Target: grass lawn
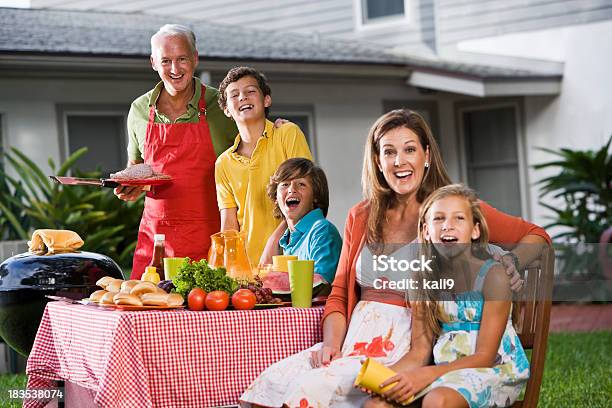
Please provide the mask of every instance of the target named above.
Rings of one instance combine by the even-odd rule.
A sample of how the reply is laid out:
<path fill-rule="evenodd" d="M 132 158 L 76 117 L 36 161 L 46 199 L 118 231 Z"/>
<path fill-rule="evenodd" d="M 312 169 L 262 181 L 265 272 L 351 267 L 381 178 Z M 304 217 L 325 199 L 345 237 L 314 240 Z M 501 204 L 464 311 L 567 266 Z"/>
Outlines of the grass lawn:
<path fill-rule="evenodd" d="M 611 406 L 612 394 L 612 331 L 608 332 L 582 333 L 558 333 L 550 335 L 542 387 L 538 406 L 543 408 L 574 407 L 602 408 Z M 25 388 L 26 382 L 26 375 L 0 375 L 0 407 L 21 407 L 21 401 L 7 401 L 7 389 L 14 389 Z"/>

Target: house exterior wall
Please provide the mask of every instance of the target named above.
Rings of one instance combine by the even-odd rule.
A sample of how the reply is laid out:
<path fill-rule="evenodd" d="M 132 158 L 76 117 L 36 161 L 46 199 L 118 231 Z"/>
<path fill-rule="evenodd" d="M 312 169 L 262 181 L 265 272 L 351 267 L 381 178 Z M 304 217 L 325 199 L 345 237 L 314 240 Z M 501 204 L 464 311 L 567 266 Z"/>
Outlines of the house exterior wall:
<path fill-rule="evenodd" d="M 136 0 L 128 0 L 121 2 L 110 2 L 102 0 L 31 0 L 32 8 L 53 8 L 158 14 L 169 16 L 168 23 L 175 16 L 197 20 L 208 20 L 218 23 L 269 30 L 293 32 L 305 34 L 318 34 L 343 39 L 355 39 L 383 45 L 387 47 L 418 48 L 434 42 L 434 0 L 405 0 L 406 18 L 379 23 L 361 24 L 361 0 L 254 0 L 247 2 L 240 0 L 208 0 L 183 2 L 180 7 L 173 3 Z"/>
<path fill-rule="evenodd" d="M 330 187 L 330 208 L 329 217 L 341 230 L 344 224 L 349 208 L 361 199 L 361 167 L 365 140 L 369 129 L 373 123 L 383 112 L 383 101 L 395 100 L 410 101 L 433 101 L 437 107 L 439 138 L 447 165 L 454 179 L 459 177 L 459 159 L 457 155 L 453 105 L 453 96 L 445 94 L 421 95 L 416 90 L 405 85 L 402 80 L 370 80 L 366 81 L 344 80 L 301 80 L 268 75 L 273 91 L 273 106 L 306 105 L 313 107 L 315 129 L 316 159 L 326 172 Z M 6 78 L 0 80 L 0 113 L 4 129 L 4 146 L 13 146 L 25 152 L 50 175 L 47 159 L 50 155 L 57 163 L 60 159 L 60 138 L 56 104 L 79 104 L 83 106 L 104 104 L 123 105 L 127 111 L 132 100 L 152 87 L 154 82 L 142 80 L 125 81 L 52 79 L 22 79 Z"/>
<path fill-rule="evenodd" d="M 527 177 L 531 185 L 530 204 L 533 220 L 543 226 L 550 221 L 545 217 L 551 213 L 538 203 L 538 190 L 534 182 L 552 174 L 546 170 L 535 171 L 531 166 L 535 164 L 549 161 L 555 157 L 537 149 L 541 147 L 556 149 L 564 147 L 575 149 L 599 149 L 612 134 L 612 97 L 610 91 L 612 87 L 612 77 L 609 73 L 612 62 L 612 20 L 569 26 L 500 36 L 457 43 L 459 50 L 509 56 L 515 56 L 563 61 L 565 65 L 561 93 L 556 97 L 526 97 L 524 102 L 525 128 L 525 148 L 526 162 L 529 166 Z M 556 203 L 549 198 L 545 201 L 550 204 Z"/>
<path fill-rule="evenodd" d="M 437 43 L 439 48 L 443 48 L 447 46 L 464 40 L 485 38 L 515 32 L 532 31 L 612 19 L 612 1 L 608 0 L 530 0 L 520 1 L 494 0 L 435 0 L 435 6 Z"/>

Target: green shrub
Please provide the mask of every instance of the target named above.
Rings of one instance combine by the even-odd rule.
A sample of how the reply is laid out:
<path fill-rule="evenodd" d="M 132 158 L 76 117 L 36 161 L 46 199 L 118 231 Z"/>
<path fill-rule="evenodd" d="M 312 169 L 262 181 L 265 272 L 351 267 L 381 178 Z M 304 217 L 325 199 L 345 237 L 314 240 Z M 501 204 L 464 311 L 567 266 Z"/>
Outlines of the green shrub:
<path fill-rule="evenodd" d="M 4 153 L 5 163 L 11 166 L 19 176 L 19 181 L 0 169 L 0 239 L 29 239 L 32 231 L 41 228 L 74 230 L 85 240 L 83 250 L 101 253 L 111 257 L 122 266 L 130 266 L 136 244 L 138 228 L 143 206 L 143 199 L 128 203 L 119 200 L 114 196 L 112 189 L 87 186 L 63 186 L 52 182 L 32 160 L 15 148 Z M 49 164 L 54 175 L 63 176 L 70 171 L 77 176 L 97 178 L 101 176 L 100 172 L 81 173 L 74 167 L 77 160 L 88 152 L 86 147 L 74 152 L 59 168 L 51 158 Z"/>

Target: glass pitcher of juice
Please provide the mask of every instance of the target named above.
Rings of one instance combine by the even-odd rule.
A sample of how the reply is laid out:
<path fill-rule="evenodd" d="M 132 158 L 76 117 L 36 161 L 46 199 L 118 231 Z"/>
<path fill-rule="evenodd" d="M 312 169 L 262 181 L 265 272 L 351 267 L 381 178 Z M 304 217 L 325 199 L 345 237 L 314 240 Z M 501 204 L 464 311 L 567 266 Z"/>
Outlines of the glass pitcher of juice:
<path fill-rule="evenodd" d="M 208 263 L 211 267 L 215 268 L 222 267 L 224 263 L 225 241 L 224 232 L 218 232 L 218 233 L 211 235 L 211 245 L 209 249 L 208 256 Z"/>
<path fill-rule="evenodd" d="M 251 280 L 253 277 L 252 268 L 246 249 L 246 231 L 239 232 L 235 230 L 228 230 L 223 232 L 224 240 L 224 253 L 223 262 L 227 272 L 227 275 L 236 279 L 246 279 Z"/>

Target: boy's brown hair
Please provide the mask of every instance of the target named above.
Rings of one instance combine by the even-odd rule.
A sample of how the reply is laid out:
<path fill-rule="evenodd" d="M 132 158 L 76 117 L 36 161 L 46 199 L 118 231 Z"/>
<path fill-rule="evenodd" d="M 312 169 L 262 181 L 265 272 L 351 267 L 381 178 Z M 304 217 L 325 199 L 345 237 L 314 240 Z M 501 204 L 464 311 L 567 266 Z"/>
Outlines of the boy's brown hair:
<path fill-rule="evenodd" d="M 257 81 L 258 85 L 264 96 L 271 95 L 271 90 L 263 73 L 261 73 L 253 68 L 246 66 L 241 66 L 239 67 L 235 67 L 229 70 L 225 77 L 219 85 L 219 90 L 218 103 L 222 110 L 225 111 L 227 104 L 227 97 L 225 92 L 228 86 L 244 77 L 249 76 L 253 78 Z M 268 117 L 269 112 L 269 108 L 265 107 L 265 116 Z"/>
<path fill-rule="evenodd" d="M 267 188 L 267 195 L 275 204 L 273 214 L 275 218 L 284 218 L 276 199 L 278 185 L 284 181 L 307 177 L 311 180 L 313 191 L 313 207 L 321 209 L 325 217 L 327 216 L 329 204 L 329 193 L 327 179 L 324 171 L 310 160 L 305 158 L 291 158 L 282 163 L 271 178 Z"/>

